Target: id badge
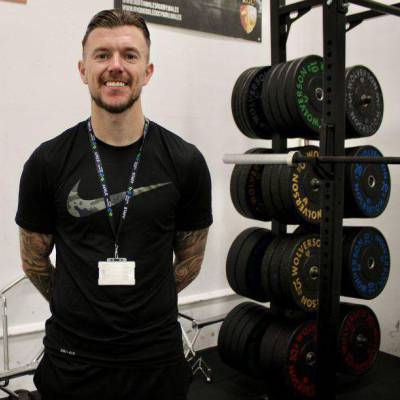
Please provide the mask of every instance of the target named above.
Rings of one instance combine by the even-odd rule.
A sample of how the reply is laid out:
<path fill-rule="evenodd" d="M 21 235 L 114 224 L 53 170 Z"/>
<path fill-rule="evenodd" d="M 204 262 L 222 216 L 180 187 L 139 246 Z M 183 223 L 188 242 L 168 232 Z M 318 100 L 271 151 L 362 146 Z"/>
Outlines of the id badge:
<path fill-rule="evenodd" d="M 99 272 L 98 285 L 102 286 L 109 285 L 125 285 L 131 286 L 135 285 L 135 261 L 128 261 L 124 258 L 110 258 L 105 261 L 100 261 L 98 264 Z"/>

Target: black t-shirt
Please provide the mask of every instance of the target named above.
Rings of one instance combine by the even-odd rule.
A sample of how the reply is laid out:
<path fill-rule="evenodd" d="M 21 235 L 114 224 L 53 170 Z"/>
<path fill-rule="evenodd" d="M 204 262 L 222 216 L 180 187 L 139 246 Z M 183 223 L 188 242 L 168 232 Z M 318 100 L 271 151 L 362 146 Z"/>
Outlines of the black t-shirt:
<path fill-rule="evenodd" d="M 118 255 L 136 262 L 136 286 L 98 286 L 98 262 L 114 256 L 114 238 L 105 206 L 92 152 L 90 148 L 86 120 L 37 148 L 26 163 L 21 177 L 18 208 L 16 219 L 18 225 L 30 231 L 55 235 L 56 265 L 54 287 L 50 304 L 51 316 L 47 322 L 44 343 L 47 351 L 64 356 L 85 360 L 102 365 L 125 364 L 141 366 L 156 363 L 164 364 L 175 361 L 182 353 L 181 333 L 177 320 L 177 296 L 173 270 L 173 239 L 176 231 L 188 231 L 206 228 L 212 223 L 211 204 L 211 180 L 205 160 L 197 148 L 153 122 L 150 122 L 134 187 L 135 191 L 130 203 L 126 220 L 121 232 Z M 115 147 L 97 141 L 117 224 L 122 210 L 122 202 L 140 142 L 124 147 Z"/>

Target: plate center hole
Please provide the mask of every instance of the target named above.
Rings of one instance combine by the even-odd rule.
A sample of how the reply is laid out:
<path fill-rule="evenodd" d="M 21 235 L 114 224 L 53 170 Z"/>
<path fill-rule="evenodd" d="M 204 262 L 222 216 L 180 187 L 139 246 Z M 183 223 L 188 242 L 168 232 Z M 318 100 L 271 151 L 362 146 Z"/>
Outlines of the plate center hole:
<path fill-rule="evenodd" d="M 369 257 L 368 260 L 368 267 L 370 270 L 374 269 L 375 265 L 375 259 L 373 257 Z"/>
<path fill-rule="evenodd" d="M 368 178 L 368 185 L 370 188 L 374 188 L 376 185 L 376 179 L 373 175 L 369 175 Z"/>
<path fill-rule="evenodd" d="M 324 93 L 323 88 L 318 87 L 318 88 L 315 89 L 315 96 L 318 101 L 323 101 L 324 97 Z"/>

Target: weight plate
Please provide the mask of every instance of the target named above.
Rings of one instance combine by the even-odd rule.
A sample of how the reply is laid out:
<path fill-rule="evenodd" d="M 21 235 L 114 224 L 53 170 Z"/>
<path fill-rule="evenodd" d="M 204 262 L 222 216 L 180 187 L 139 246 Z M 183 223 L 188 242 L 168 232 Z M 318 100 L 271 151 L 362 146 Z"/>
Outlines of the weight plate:
<path fill-rule="evenodd" d="M 217 345 L 218 351 L 222 361 L 230 366 L 234 366 L 234 349 L 232 345 L 232 336 L 236 330 L 233 328 L 241 318 L 247 311 L 249 309 L 253 307 L 255 303 L 249 302 L 243 302 L 236 306 L 228 313 L 223 322 L 219 331 Z"/>
<path fill-rule="evenodd" d="M 380 332 L 379 323 L 375 314 L 369 307 L 362 305 L 358 305 L 347 303 L 341 303 L 341 317 L 342 321 L 340 326 L 338 338 L 338 349 L 337 353 L 338 357 L 337 362 L 338 368 L 341 372 L 353 375 L 360 375 L 364 374 L 370 370 L 374 363 L 379 350 L 380 342 Z"/>
<path fill-rule="evenodd" d="M 265 78 L 262 90 L 262 104 L 264 112 L 264 114 L 267 120 L 273 131 L 274 132 L 279 132 L 279 124 L 277 120 L 275 118 L 272 111 L 269 95 L 271 90 L 270 85 L 271 87 L 271 73 L 274 67 L 275 66 L 271 67 L 267 74 L 266 78 Z"/>
<path fill-rule="evenodd" d="M 273 301 L 280 306 L 288 306 L 290 303 L 285 295 L 284 289 L 281 283 L 282 264 L 282 259 L 285 255 L 285 252 L 288 251 L 288 242 L 290 242 L 291 236 L 289 235 L 282 235 L 282 239 L 279 243 L 276 250 L 271 258 L 269 270 L 269 277 L 271 288 L 271 293 Z"/>
<path fill-rule="evenodd" d="M 249 68 L 242 73 L 238 78 L 234 86 L 232 93 L 231 100 L 231 104 L 232 114 L 235 122 L 240 131 L 245 135 L 251 138 L 253 138 L 250 127 L 245 119 L 245 103 L 243 94 L 243 90 L 245 83 L 249 78 L 250 73 L 256 68 Z"/>
<path fill-rule="evenodd" d="M 249 82 L 251 81 L 252 75 L 257 68 L 255 67 L 253 68 L 248 69 L 245 75 L 245 79 L 243 81 L 243 85 L 240 92 L 240 114 L 242 118 L 242 121 L 244 128 L 248 133 L 249 137 L 254 138 L 255 138 L 251 128 L 249 120 L 247 114 L 247 97 L 246 93 L 248 90 Z"/>
<path fill-rule="evenodd" d="M 251 77 L 248 82 L 246 87 L 244 100 L 245 104 L 245 115 L 250 127 L 253 137 L 263 139 L 272 139 L 272 129 L 267 120 L 264 113 L 262 103 L 262 90 L 264 81 L 270 68 L 271 67 L 260 67 L 251 72 Z"/>
<path fill-rule="evenodd" d="M 243 165 L 238 164 L 236 165 L 235 165 L 232 171 L 230 182 L 230 193 L 232 202 L 234 206 L 238 213 L 245 217 L 248 217 L 248 215 L 242 204 L 242 200 L 240 197 L 240 193 L 241 189 L 239 181 L 241 172 L 242 172 L 243 168 L 242 169 Z"/>
<path fill-rule="evenodd" d="M 384 107 L 382 90 L 376 77 L 368 68 L 360 65 L 356 65 L 346 69 L 345 80 L 345 96 L 346 118 L 346 137 L 364 137 L 374 135 L 382 124 Z"/>
<path fill-rule="evenodd" d="M 280 190 L 282 202 L 285 208 L 291 215 L 290 223 L 302 223 L 319 224 L 322 217 L 322 211 L 320 203 L 320 192 L 318 186 L 314 186 L 314 182 L 318 182 L 317 176 L 312 166 L 308 163 L 300 163 L 293 167 L 283 166 L 283 170 L 280 182 Z M 315 146 L 306 146 L 293 149 L 310 158 L 314 158 L 319 156 L 319 149 Z"/>
<path fill-rule="evenodd" d="M 278 103 L 278 95 L 280 88 L 280 84 L 283 83 L 278 81 L 278 77 L 280 69 L 286 64 L 284 63 L 280 63 L 271 67 L 271 71 L 269 75 L 268 90 L 268 100 L 271 112 L 274 119 L 278 125 L 278 132 L 286 134 L 289 130 L 287 124 L 287 123 L 281 113 Z"/>
<path fill-rule="evenodd" d="M 280 276 L 282 287 L 287 288 L 288 300 L 295 307 L 307 312 L 315 312 L 318 307 L 318 291 L 319 283 L 320 255 L 321 241 L 319 235 L 313 234 L 308 235 L 294 236 L 287 249 L 282 256 Z"/>
<path fill-rule="evenodd" d="M 385 164 L 347 164 L 345 169 L 346 173 L 346 193 L 344 205 L 344 217 L 365 217 L 369 218 L 376 217 L 384 211 L 389 201 L 391 185 L 389 167 Z M 351 156 L 382 157 L 382 153 L 376 148 L 372 146 L 361 146 L 346 149 L 346 155 Z"/>
<path fill-rule="evenodd" d="M 245 311 L 246 312 L 241 313 L 240 317 L 235 318 L 234 322 L 232 324 L 230 329 L 232 330 L 231 335 L 231 346 L 233 366 L 243 372 L 248 373 L 246 366 L 246 361 L 243 357 L 243 354 L 238 350 L 238 345 L 246 329 L 246 327 L 249 323 L 255 316 L 255 308 L 261 307 L 253 303 L 254 304 Z"/>
<path fill-rule="evenodd" d="M 272 382 L 275 378 L 277 369 L 273 358 L 275 346 L 279 337 L 280 337 L 283 329 L 282 322 L 282 317 L 276 316 L 275 317 L 274 321 L 269 324 L 266 329 L 260 343 L 259 352 L 259 362 L 262 373 Z"/>
<path fill-rule="evenodd" d="M 243 328 L 241 334 L 236 346 L 238 357 L 241 361 L 241 366 L 244 367 L 244 372 L 253 377 L 261 377 L 262 375 L 259 365 L 259 350 L 262 337 L 267 327 L 272 322 L 273 317 L 269 310 L 260 306 L 256 306 L 258 307 L 251 310 L 242 318 L 247 318 L 247 323 Z"/>
<path fill-rule="evenodd" d="M 276 300 L 276 296 L 273 292 L 277 289 L 272 284 L 270 275 L 271 273 L 271 261 L 273 257 L 275 252 L 278 248 L 280 243 L 285 237 L 281 235 L 274 238 L 268 246 L 266 250 L 262 261 L 261 272 L 261 285 L 264 292 L 269 294 L 270 299 Z"/>
<path fill-rule="evenodd" d="M 279 219 L 283 217 L 280 215 L 279 202 L 277 206 L 274 201 L 273 194 L 274 194 L 271 187 L 271 183 L 275 170 L 276 165 L 272 165 L 266 164 L 264 167 L 261 179 L 261 185 L 262 195 L 264 203 L 270 210 L 272 218 Z"/>
<path fill-rule="evenodd" d="M 252 164 L 250 165 L 240 165 L 241 171 L 239 178 L 239 201 L 245 211 L 246 217 L 264 221 L 268 221 L 271 219 L 272 211 L 268 205 L 263 200 L 261 182 L 263 170 L 266 165 L 260 164 Z M 269 149 L 255 148 L 247 151 L 246 154 L 265 154 L 273 152 Z"/>
<path fill-rule="evenodd" d="M 301 58 L 294 62 L 290 69 L 291 73 L 288 77 L 287 86 L 288 104 L 290 109 L 302 126 L 319 133 L 322 128 L 322 102 L 324 96 L 322 86 L 323 60 L 320 56 L 312 55 Z"/>
<path fill-rule="evenodd" d="M 242 249 L 243 245 L 249 236 L 253 234 L 258 228 L 251 227 L 253 228 L 248 228 L 242 232 L 236 237 L 231 246 L 228 252 L 226 262 L 226 274 L 228 282 L 231 287 L 237 294 L 239 290 L 239 287 L 236 276 L 238 259 Z"/>
<path fill-rule="evenodd" d="M 236 264 L 236 281 L 238 285 L 238 293 L 242 295 L 261 302 L 269 301 L 269 297 L 268 293 L 265 293 L 261 284 L 261 267 L 264 254 L 271 241 L 274 239 L 275 235 L 270 231 L 266 229 L 258 228 L 253 231 L 253 233 L 245 238 L 238 254 L 238 258 Z"/>
<path fill-rule="evenodd" d="M 286 136 L 289 137 L 296 137 L 300 136 L 298 127 L 295 122 L 294 119 L 290 113 L 287 103 L 286 92 L 285 93 L 286 77 L 287 72 L 289 69 L 291 64 L 290 62 L 286 62 L 279 68 L 276 79 L 277 83 L 277 89 L 276 98 L 278 105 L 279 110 L 285 124 L 287 133 Z"/>
<path fill-rule="evenodd" d="M 343 229 L 346 233 L 343 250 L 343 266 L 344 270 L 342 274 L 342 294 L 346 296 L 368 299 L 372 299 L 378 296 L 384 288 L 388 280 L 390 268 L 390 256 L 388 244 L 380 231 L 372 227 L 351 227 Z"/>
<path fill-rule="evenodd" d="M 291 221 L 290 216 L 285 210 L 283 206 L 283 201 L 280 195 L 280 174 L 281 170 L 286 166 L 282 165 L 272 165 L 272 175 L 270 179 L 270 184 L 271 196 L 273 207 L 272 207 L 275 211 L 274 217 L 281 222 L 286 223 L 290 223 Z"/>
<path fill-rule="evenodd" d="M 277 340 L 274 350 L 273 357 L 278 370 L 279 381 L 283 383 L 288 395 L 298 398 L 310 399 L 315 397 L 316 387 L 316 335 L 317 329 L 315 321 L 307 321 L 300 324 L 292 322 L 285 323 Z"/>
<path fill-rule="evenodd" d="M 237 126 L 242 133 L 245 133 L 241 130 L 243 129 L 242 124 L 240 112 L 240 106 L 241 98 L 240 93 L 243 83 L 243 81 L 245 77 L 245 72 L 247 71 L 244 71 L 238 78 L 236 81 L 232 91 L 231 100 L 231 109 L 233 118 Z"/>
<path fill-rule="evenodd" d="M 295 129 L 291 137 L 300 137 L 304 138 L 309 139 L 319 140 L 319 132 L 312 130 L 307 127 L 304 127 L 302 123 L 294 106 L 294 102 L 290 103 L 289 99 L 291 92 L 289 88 L 289 83 L 290 79 L 293 75 L 293 72 L 299 59 L 297 59 L 286 63 L 287 65 L 283 78 L 284 85 L 282 88 L 280 95 L 281 102 L 285 105 L 293 122 L 293 125 Z"/>

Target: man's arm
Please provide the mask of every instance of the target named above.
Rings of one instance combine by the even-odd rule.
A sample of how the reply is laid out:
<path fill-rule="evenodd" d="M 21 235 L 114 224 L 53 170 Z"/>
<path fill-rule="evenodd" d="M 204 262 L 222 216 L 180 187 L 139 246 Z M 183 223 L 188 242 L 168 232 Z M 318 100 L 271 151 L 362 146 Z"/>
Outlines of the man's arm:
<path fill-rule="evenodd" d="M 182 231 L 176 232 L 174 240 L 174 250 L 175 256 L 174 267 L 177 290 L 179 292 L 191 283 L 197 276 L 199 274 L 204 255 L 208 232 L 208 228 L 192 231 Z"/>
<path fill-rule="evenodd" d="M 26 275 L 47 301 L 50 301 L 52 291 L 55 268 L 51 263 L 49 257 L 54 245 L 53 235 L 32 232 L 22 228 L 20 228 L 20 248 L 22 263 L 22 267 Z"/>

